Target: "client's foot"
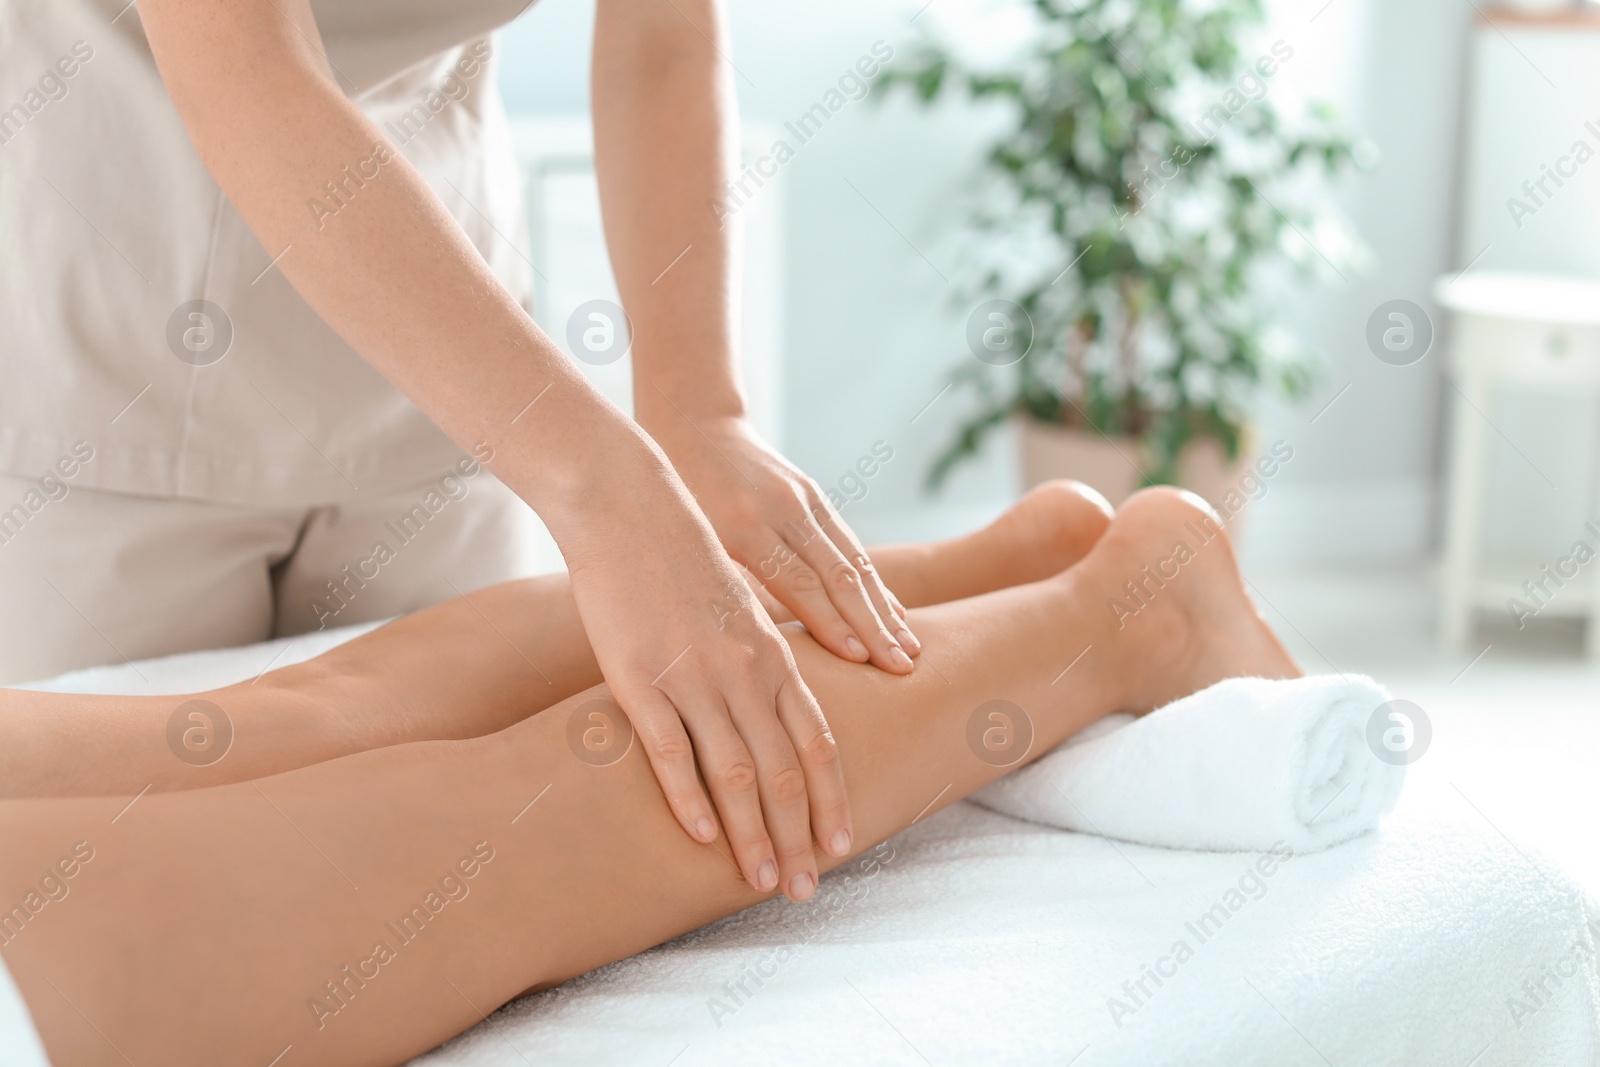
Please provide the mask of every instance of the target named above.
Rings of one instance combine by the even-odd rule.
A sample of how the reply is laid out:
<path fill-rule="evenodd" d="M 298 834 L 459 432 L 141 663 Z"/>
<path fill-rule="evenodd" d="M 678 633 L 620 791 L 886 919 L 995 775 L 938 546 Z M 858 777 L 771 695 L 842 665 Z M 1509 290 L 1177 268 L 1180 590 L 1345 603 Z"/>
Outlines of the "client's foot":
<path fill-rule="evenodd" d="M 1161 487 L 1141 491 L 1125 502 L 1094 551 L 1107 565 L 1095 583 L 1111 596 L 1103 598 L 1118 637 L 1149 643 L 1148 667 L 1128 710 L 1143 713 L 1230 677 L 1292 678 L 1303 673 L 1265 622 L 1247 592 L 1228 535 L 1214 511 L 1200 498 L 1183 490 Z"/>

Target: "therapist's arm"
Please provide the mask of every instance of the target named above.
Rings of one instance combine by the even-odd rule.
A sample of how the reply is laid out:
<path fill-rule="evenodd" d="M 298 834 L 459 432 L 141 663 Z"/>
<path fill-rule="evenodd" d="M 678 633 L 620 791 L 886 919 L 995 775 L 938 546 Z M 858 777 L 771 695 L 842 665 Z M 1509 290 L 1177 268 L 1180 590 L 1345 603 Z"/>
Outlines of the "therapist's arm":
<path fill-rule="evenodd" d="M 598 0 L 592 72 L 596 159 L 608 246 L 623 300 L 633 325 L 634 415 L 667 452 L 734 559 L 743 564 L 825 647 L 842 657 L 903 673 L 921 648 L 906 623 L 904 609 L 881 581 L 865 550 L 814 482 L 764 442 L 749 424 L 736 368 L 740 217 L 720 207 L 725 181 L 737 173 L 737 109 L 721 0 Z"/>
<path fill-rule="evenodd" d="M 835 855 L 848 850 L 849 814 L 833 739 L 783 640 L 717 541 L 713 530 L 655 444 L 589 385 L 498 282 L 437 197 L 335 83 L 307 0 L 142 0 L 138 8 L 163 79 L 204 163 L 292 284 L 330 325 L 465 448 L 481 440 L 494 446 L 493 470 L 542 515 L 570 566 L 574 597 L 604 675 L 634 724 L 676 818 L 692 836 L 710 842 L 718 814 L 740 869 L 753 885 L 808 896 L 816 882 L 813 836 Z M 696 773 L 696 758 L 712 797 L 708 800 Z"/>

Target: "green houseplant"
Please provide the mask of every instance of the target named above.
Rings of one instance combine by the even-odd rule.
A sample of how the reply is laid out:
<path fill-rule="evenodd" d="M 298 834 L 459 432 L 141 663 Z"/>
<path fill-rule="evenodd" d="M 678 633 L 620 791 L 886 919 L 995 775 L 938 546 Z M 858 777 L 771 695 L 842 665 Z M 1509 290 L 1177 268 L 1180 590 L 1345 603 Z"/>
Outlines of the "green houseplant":
<path fill-rule="evenodd" d="M 1318 181 L 1356 163 L 1357 145 L 1320 106 L 1290 128 L 1270 96 L 1271 80 L 1295 54 L 1283 39 L 1247 53 L 1240 41 L 1263 22 L 1259 0 L 1030 0 L 1035 26 L 1027 46 L 1001 69 L 974 69 L 951 46 L 926 38 L 908 59 L 887 69 L 876 87 L 880 95 L 907 88 L 924 104 L 955 93 L 1008 105 L 1010 126 L 989 150 L 970 222 L 979 251 L 967 297 L 1003 298 L 1024 313 L 1032 343 L 1005 371 L 968 359 L 954 377 L 976 393 L 977 408 L 929 472 L 933 488 L 1008 417 L 1126 442 L 1144 485 L 1177 480 L 1187 448 L 1208 441 L 1232 462 L 1245 448 L 1251 412 L 1263 388 L 1298 398 L 1313 381 L 1314 362 L 1271 323 L 1261 285 L 1276 273 L 1344 275 L 1364 254 L 1354 236 L 1319 204 Z"/>

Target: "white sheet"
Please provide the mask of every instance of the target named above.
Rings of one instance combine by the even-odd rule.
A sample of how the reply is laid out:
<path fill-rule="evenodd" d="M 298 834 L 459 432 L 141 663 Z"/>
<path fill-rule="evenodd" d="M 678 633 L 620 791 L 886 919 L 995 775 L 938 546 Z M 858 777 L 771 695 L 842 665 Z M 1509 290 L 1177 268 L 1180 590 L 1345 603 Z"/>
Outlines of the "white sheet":
<path fill-rule="evenodd" d="M 50 1067 L 30 1013 L 5 964 L 0 961 L 0 1063 L 8 1067 Z"/>
<path fill-rule="evenodd" d="M 1448 1065 L 1600 1064 L 1600 983 L 1595 970 L 1596 933 L 1579 887 L 1536 857 L 1526 857 L 1459 805 L 1412 791 L 1378 833 L 1276 866 L 1257 899 L 1253 881 L 1203 943 L 1189 926 L 1255 870 L 1255 854 L 1201 854 L 1138 846 L 1024 823 L 962 802 L 897 836 L 877 856 L 828 875 L 810 906 L 772 902 L 519 1002 L 414 1063 L 414 1067 L 549 1065 L 859 1064 L 1294 1065 Z M 246 676 L 309 654 L 348 634 L 333 632 L 295 643 L 200 654 L 140 665 L 67 675 L 51 689 L 177 693 Z M 1136 1000 L 1124 987 L 1165 956 L 1171 976 Z M 1193 953 L 1179 963 L 1171 950 L 1181 940 Z M 750 997 L 729 991 L 742 979 Z"/>
<path fill-rule="evenodd" d="M 1515 1023 L 1505 1005 L 1527 979 L 1572 956 L 1575 940 L 1594 959 L 1577 896 L 1558 876 L 1527 864 L 1503 843 L 1447 823 L 1419 819 L 1282 866 L 1204 945 L 1185 927 L 1223 897 L 1257 857 L 1173 852 L 1047 829 L 962 803 L 900 835 L 875 879 L 856 873 L 853 903 L 836 875 L 823 883 L 840 905 L 809 942 L 805 909 L 775 901 L 508 1007 L 413 1067 L 610 1064 L 887 1064 L 1228 1065 L 1460 1065 L 1576 1065 L 1596 1063 L 1596 987 L 1592 965 L 1566 980 L 1557 1000 Z M 1117 1026 L 1107 1005 L 1182 938 L 1195 953 L 1159 988 Z M 718 1027 L 712 998 L 731 1003 L 724 987 L 794 943 L 803 945 L 775 977 Z"/>

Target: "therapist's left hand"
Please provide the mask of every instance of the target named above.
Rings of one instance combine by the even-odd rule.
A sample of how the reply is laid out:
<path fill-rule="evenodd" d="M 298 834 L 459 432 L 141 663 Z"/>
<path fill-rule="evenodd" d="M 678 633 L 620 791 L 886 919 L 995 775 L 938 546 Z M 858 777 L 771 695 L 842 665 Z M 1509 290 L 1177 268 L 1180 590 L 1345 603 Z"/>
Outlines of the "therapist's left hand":
<path fill-rule="evenodd" d="M 671 407 L 653 418 L 641 409 L 641 423 L 660 444 L 712 524 L 728 553 L 761 582 L 767 592 L 797 618 L 820 644 L 845 660 L 870 663 L 892 673 L 909 674 L 921 647 L 905 620 L 906 610 L 882 582 L 867 553 L 815 482 L 768 445 L 742 415 L 690 419 Z"/>

